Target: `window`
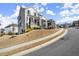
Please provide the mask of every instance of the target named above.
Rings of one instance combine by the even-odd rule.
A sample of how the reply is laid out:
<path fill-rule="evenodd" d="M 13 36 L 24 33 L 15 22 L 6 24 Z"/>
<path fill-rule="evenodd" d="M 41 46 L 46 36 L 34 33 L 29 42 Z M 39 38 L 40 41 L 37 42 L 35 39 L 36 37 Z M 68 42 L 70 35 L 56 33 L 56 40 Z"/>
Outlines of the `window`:
<path fill-rule="evenodd" d="M 18 25 L 21 26 L 21 23 Z"/>
<path fill-rule="evenodd" d="M 28 16 L 30 14 L 30 10 L 28 10 L 27 12 Z"/>
<path fill-rule="evenodd" d="M 18 20 L 22 19 L 21 18 L 21 16 L 18 16 Z"/>
<path fill-rule="evenodd" d="M 36 16 L 36 13 L 34 13 L 34 16 Z"/>
<path fill-rule="evenodd" d="M 36 20 L 35 18 L 35 25 L 37 21 Z"/>
<path fill-rule="evenodd" d="M 27 20 L 28 22 L 28 18 L 27 16 Z"/>

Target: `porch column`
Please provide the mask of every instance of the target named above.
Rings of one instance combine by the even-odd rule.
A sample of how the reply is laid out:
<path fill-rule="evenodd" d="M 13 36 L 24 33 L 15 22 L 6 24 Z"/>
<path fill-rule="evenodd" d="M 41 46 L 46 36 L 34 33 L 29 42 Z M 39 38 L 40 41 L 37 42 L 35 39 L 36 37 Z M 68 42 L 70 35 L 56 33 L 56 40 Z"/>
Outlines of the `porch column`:
<path fill-rule="evenodd" d="M 33 17 L 33 26 L 35 23 L 35 19 Z"/>
<path fill-rule="evenodd" d="M 47 19 L 45 23 L 46 23 L 46 28 L 48 28 Z"/>
<path fill-rule="evenodd" d="M 41 27 L 42 26 L 42 22 L 41 21 L 42 19 L 39 19 L 39 23 Z"/>

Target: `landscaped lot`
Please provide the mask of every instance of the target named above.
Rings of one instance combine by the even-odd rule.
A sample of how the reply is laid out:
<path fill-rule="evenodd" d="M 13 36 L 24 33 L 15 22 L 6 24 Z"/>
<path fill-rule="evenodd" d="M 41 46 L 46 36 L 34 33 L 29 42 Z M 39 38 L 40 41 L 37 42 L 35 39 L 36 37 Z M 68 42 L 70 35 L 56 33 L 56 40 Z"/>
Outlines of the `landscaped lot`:
<path fill-rule="evenodd" d="M 30 41 L 35 40 L 42 37 L 52 34 L 58 31 L 60 29 L 45 29 L 47 30 L 43 29 L 41 30 L 34 30 L 30 32 L 19 35 L 15 36 L 7 36 L 9 35 L 1 37 L 0 38 L 0 48 L 4 48 L 18 44 Z"/>

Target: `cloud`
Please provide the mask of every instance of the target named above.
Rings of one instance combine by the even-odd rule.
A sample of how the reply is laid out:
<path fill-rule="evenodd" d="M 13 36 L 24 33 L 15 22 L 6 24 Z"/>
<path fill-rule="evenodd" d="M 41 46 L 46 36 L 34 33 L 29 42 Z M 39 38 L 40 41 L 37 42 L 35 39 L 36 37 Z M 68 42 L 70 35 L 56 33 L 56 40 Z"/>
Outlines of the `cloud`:
<path fill-rule="evenodd" d="M 17 23 L 17 20 L 12 18 L 8 16 L 3 16 L 1 17 L 0 18 L 1 24 L 0 28 L 3 28 L 8 25 L 12 23 Z"/>
<path fill-rule="evenodd" d="M 60 8 L 60 6 L 56 6 L 56 8 Z"/>
<path fill-rule="evenodd" d="M 71 10 L 69 10 L 73 13 L 71 14 L 79 14 L 79 4 L 75 4 Z"/>
<path fill-rule="evenodd" d="M 64 4 L 63 8 L 65 9 L 61 11 L 60 10 L 59 15 L 63 17 L 58 21 L 56 22 L 59 23 L 72 22 L 76 20 L 79 20 L 79 16 L 75 16 L 75 15 L 79 15 L 79 4 L 71 4 L 67 3 L 69 4 Z M 67 9 L 70 8 L 72 9 Z M 73 17 L 72 18 L 72 16 L 73 16 Z"/>
<path fill-rule="evenodd" d="M 6 26 L 10 24 L 15 23 L 17 24 L 17 18 L 19 13 L 20 7 L 21 6 L 16 6 L 16 9 L 12 11 L 14 11 L 13 14 L 12 14 L 9 16 L 2 16 L 4 15 L 0 14 L 0 20 L 1 24 L 0 28 L 4 28 Z"/>
<path fill-rule="evenodd" d="M 35 3 L 33 6 L 33 8 L 38 9 L 42 6 L 38 3 Z"/>
<path fill-rule="evenodd" d="M 65 17 L 66 16 L 70 16 L 72 13 L 68 10 L 64 10 L 59 13 L 60 15 L 61 16 Z"/>
<path fill-rule="evenodd" d="M 46 13 L 50 15 L 55 15 L 55 13 L 53 11 L 49 10 L 47 10 Z"/>
<path fill-rule="evenodd" d="M 68 8 L 73 8 L 72 4 L 73 5 L 72 3 L 65 3 L 63 7 L 61 7 L 65 9 Z"/>
<path fill-rule="evenodd" d="M 74 5 L 73 8 L 74 9 L 75 9 L 79 8 L 79 3 L 78 3 Z"/>
<path fill-rule="evenodd" d="M 40 12 L 44 12 L 45 9 L 44 8 L 40 8 L 39 11 Z"/>
<path fill-rule="evenodd" d="M 45 6 L 49 3 L 41 3 L 41 5 Z"/>
<path fill-rule="evenodd" d="M 0 14 L 0 17 L 2 17 L 2 14 Z"/>
<path fill-rule="evenodd" d="M 20 6 L 17 5 L 15 11 L 14 9 L 14 13 L 9 17 L 13 18 L 17 17 L 19 14 Z"/>
<path fill-rule="evenodd" d="M 72 9 L 71 12 L 73 14 L 79 14 L 79 9 Z"/>
<path fill-rule="evenodd" d="M 70 3 L 67 3 L 65 4 L 64 4 L 63 8 L 65 8 L 65 9 L 59 12 L 60 16 L 66 17 L 64 16 L 70 16 L 74 15 L 79 14 L 79 4 L 72 5 L 74 4 Z M 72 9 L 67 9 L 67 8 L 71 8 Z"/>
<path fill-rule="evenodd" d="M 74 9 L 79 8 L 79 3 L 75 4 L 71 3 L 64 3 L 63 7 L 62 8 L 62 9 L 66 9 L 69 8 Z"/>
<path fill-rule="evenodd" d="M 42 5 L 46 6 L 44 5 L 46 4 L 42 4 L 36 3 L 33 5 L 33 9 L 34 8 L 40 13 L 45 11 L 45 9 Z"/>
<path fill-rule="evenodd" d="M 74 21 L 79 20 L 79 16 L 76 16 L 72 17 L 67 17 L 63 18 L 60 20 L 55 23 L 70 23 Z"/>
<path fill-rule="evenodd" d="M 24 8 L 26 8 L 26 6 L 24 5 L 21 6 Z"/>

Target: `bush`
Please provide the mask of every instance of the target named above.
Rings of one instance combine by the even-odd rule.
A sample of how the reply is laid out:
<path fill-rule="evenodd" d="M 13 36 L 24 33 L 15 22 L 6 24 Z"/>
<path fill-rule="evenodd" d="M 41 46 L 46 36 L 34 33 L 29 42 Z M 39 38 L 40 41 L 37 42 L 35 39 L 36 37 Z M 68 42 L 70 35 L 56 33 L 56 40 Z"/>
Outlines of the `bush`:
<path fill-rule="evenodd" d="M 8 35 L 14 35 L 14 33 L 10 32 L 9 31 Z"/>
<path fill-rule="evenodd" d="M 0 37 L 4 35 L 2 34 L 0 34 Z"/>
<path fill-rule="evenodd" d="M 32 29 L 40 29 L 40 27 L 35 27 Z"/>
<path fill-rule="evenodd" d="M 31 28 L 34 29 L 41 29 L 41 27 L 37 25 L 31 25 Z"/>
<path fill-rule="evenodd" d="M 17 35 L 18 35 L 18 33 L 14 33 Z"/>
<path fill-rule="evenodd" d="M 26 32 L 33 31 L 31 30 L 33 29 L 30 28 L 26 29 L 25 33 Z"/>
<path fill-rule="evenodd" d="M 0 33 L 0 37 L 6 34 L 4 33 Z"/>

